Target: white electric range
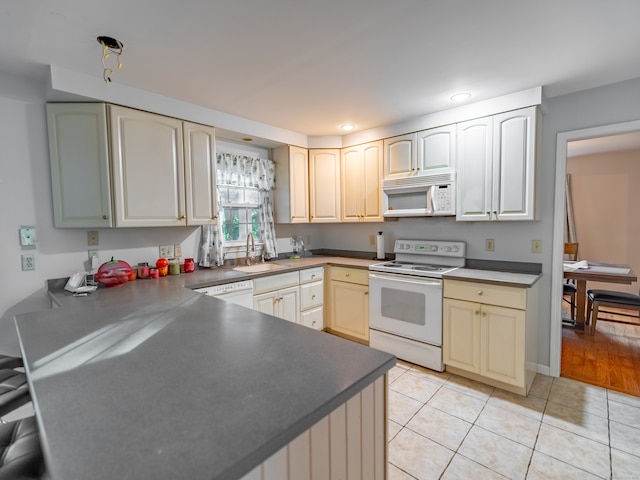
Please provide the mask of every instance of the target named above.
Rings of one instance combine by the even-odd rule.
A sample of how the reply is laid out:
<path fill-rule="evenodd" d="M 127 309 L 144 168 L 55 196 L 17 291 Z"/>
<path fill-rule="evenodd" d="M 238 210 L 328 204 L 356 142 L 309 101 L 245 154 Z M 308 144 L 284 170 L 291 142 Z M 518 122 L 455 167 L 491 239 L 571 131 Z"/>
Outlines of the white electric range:
<path fill-rule="evenodd" d="M 370 346 L 394 354 L 399 358 L 438 371 L 443 371 L 442 354 L 442 299 L 443 295 L 442 280 L 443 275 L 465 265 L 466 242 L 425 240 L 397 240 L 394 247 L 395 261 L 374 264 L 369 267 L 370 337 Z"/>

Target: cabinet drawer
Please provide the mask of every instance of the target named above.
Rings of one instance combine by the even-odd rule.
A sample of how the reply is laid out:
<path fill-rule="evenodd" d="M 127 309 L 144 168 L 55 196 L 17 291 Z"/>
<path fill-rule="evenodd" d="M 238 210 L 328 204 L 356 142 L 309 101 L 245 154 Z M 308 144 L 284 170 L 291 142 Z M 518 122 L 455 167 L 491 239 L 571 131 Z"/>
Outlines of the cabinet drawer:
<path fill-rule="evenodd" d="M 297 270 L 296 272 L 292 272 L 264 277 L 257 278 L 253 280 L 254 290 L 254 295 L 293 286 L 297 286 L 299 282 L 299 276 Z"/>
<path fill-rule="evenodd" d="M 300 284 L 318 281 L 323 280 L 324 276 L 324 267 L 317 267 L 315 268 L 308 269 L 299 271 L 300 277 Z"/>
<path fill-rule="evenodd" d="M 335 280 L 365 285 L 368 285 L 369 281 L 368 277 L 369 271 L 364 269 L 360 269 L 339 267 L 331 267 L 331 280 Z"/>
<path fill-rule="evenodd" d="M 316 282 L 314 283 L 305 284 L 300 286 L 301 310 L 305 310 L 312 307 L 319 306 L 323 304 L 323 282 Z"/>
<path fill-rule="evenodd" d="M 321 306 L 300 313 L 300 321 L 302 325 L 319 330 L 321 330 L 324 328 L 323 315 L 323 307 Z"/>
<path fill-rule="evenodd" d="M 524 310 L 526 309 L 526 297 L 527 289 L 523 288 L 490 284 L 482 283 L 458 281 L 454 280 L 444 280 L 444 297 L 469 301 Z"/>

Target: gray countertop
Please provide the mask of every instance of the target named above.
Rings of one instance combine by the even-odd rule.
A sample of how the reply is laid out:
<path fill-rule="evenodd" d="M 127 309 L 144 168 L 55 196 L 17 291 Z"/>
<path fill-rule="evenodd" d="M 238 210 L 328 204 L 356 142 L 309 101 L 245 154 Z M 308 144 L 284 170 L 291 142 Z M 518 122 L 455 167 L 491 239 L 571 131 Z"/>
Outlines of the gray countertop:
<path fill-rule="evenodd" d="M 63 291 L 52 292 L 61 308 L 16 316 L 16 324 L 41 432 L 46 459 L 52 479 L 168 479 L 181 478 L 232 479 L 242 476 L 392 367 L 396 361 L 394 356 L 352 342 L 185 289 L 252 277 L 224 268 L 152 280 L 138 280 L 113 288 L 101 288 L 86 297 L 74 297 Z"/>
<path fill-rule="evenodd" d="M 443 275 L 443 279 L 448 279 L 475 282 L 479 282 L 502 285 L 528 288 L 535 284 L 541 278 L 542 274 L 519 273 L 477 269 L 461 268 Z"/>

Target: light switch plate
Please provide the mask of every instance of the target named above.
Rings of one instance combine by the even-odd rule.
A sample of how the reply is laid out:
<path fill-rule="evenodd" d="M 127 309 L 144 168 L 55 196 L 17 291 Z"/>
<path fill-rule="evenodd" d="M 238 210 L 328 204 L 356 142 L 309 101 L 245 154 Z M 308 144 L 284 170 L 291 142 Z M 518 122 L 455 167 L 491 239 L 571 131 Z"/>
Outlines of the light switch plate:
<path fill-rule="evenodd" d="M 35 226 L 21 226 L 19 231 L 20 233 L 20 245 L 23 247 L 35 247 L 36 240 L 35 237 Z"/>

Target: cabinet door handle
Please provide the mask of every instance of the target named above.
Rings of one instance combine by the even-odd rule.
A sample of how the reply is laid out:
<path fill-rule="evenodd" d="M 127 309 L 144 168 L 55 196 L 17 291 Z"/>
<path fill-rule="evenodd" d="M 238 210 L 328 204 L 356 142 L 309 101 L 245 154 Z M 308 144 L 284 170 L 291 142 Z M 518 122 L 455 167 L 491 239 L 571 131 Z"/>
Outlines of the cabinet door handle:
<path fill-rule="evenodd" d="M 346 276 L 347 278 L 350 277 L 350 273 L 347 273 Z"/>
<path fill-rule="evenodd" d="M 102 219 L 106 219 L 105 220 L 109 218 L 108 215 L 102 215 Z"/>
<path fill-rule="evenodd" d="M 481 313 L 479 311 L 475 311 L 474 314 L 474 315 L 478 315 Z"/>
<path fill-rule="evenodd" d="M 367 291 L 363 293 L 365 294 L 363 295 L 367 295 L 370 293 Z"/>
<path fill-rule="evenodd" d="M 184 220 L 186 217 L 184 215 L 180 215 L 182 216 L 178 217 L 178 220 Z"/>
<path fill-rule="evenodd" d="M 316 298 L 316 295 L 312 295 L 311 299 L 312 297 L 312 300 Z"/>
<path fill-rule="evenodd" d="M 482 317 L 486 317 L 486 312 L 482 312 L 481 316 L 482 314 Z"/>

